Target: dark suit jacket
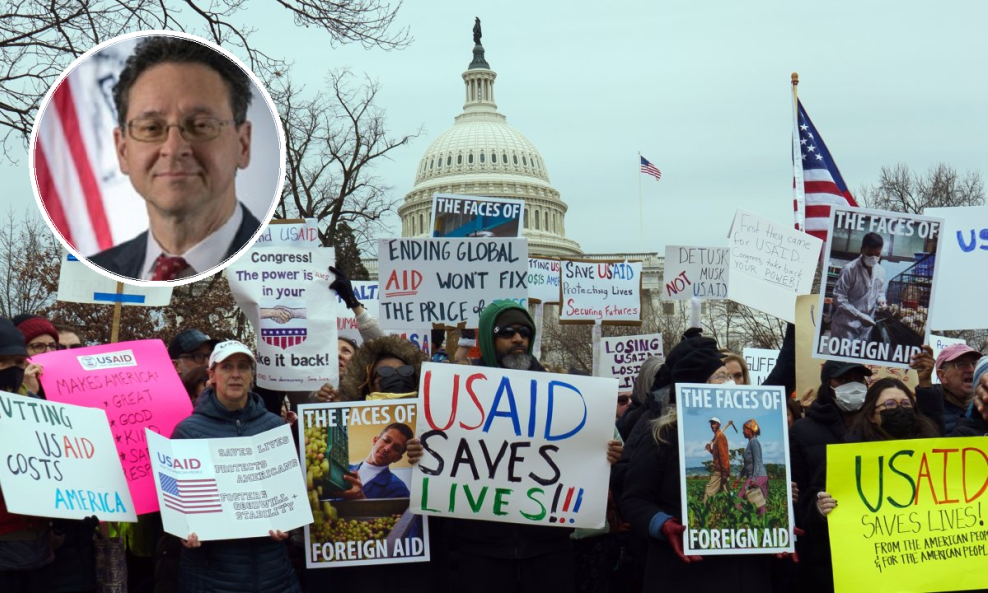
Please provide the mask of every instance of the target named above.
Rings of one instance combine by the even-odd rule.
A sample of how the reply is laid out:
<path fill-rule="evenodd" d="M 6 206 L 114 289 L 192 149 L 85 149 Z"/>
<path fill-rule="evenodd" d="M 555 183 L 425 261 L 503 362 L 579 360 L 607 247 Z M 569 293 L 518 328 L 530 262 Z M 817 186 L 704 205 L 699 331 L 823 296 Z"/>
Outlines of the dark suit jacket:
<path fill-rule="evenodd" d="M 90 261 L 108 271 L 130 278 L 139 279 L 144 266 L 144 262 L 148 238 L 148 230 L 133 239 L 89 257 Z M 240 203 L 243 213 L 243 219 L 223 259 L 231 257 L 244 245 L 249 242 L 261 224 L 244 205 Z"/>

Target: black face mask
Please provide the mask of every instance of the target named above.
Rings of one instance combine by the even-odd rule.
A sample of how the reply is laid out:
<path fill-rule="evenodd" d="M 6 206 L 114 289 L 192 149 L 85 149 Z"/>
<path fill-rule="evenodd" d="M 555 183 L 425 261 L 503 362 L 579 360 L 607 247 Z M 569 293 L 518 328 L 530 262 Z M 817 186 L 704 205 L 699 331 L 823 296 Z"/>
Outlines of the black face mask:
<path fill-rule="evenodd" d="M 880 412 L 881 424 L 881 428 L 895 438 L 906 438 L 911 435 L 915 425 L 916 418 L 914 409 L 900 406 L 890 410 L 884 410 Z"/>
<path fill-rule="evenodd" d="M 0 391 L 4 391 L 14 393 L 18 392 L 23 382 L 24 374 L 25 370 L 16 366 L 12 366 L 0 371 Z"/>
<path fill-rule="evenodd" d="M 380 393 L 389 393 L 400 394 L 414 392 L 417 388 L 417 383 L 414 376 L 406 377 L 396 373 L 387 377 L 379 377 Z"/>

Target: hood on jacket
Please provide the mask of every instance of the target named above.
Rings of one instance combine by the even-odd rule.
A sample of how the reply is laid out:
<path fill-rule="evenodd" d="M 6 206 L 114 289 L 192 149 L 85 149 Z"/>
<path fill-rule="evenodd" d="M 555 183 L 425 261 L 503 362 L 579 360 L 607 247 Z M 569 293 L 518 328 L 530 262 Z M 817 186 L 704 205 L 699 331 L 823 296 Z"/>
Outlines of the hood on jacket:
<path fill-rule="evenodd" d="M 251 390 L 248 394 L 247 403 L 242 410 L 234 411 L 227 408 L 219 402 L 214 388 L 210 385 L 199 396 L 196 401 L 194 412 L 203 415 L 220 420 L 229 420 L 240 413 L 243 420 L 252 420 L 267 413 L 267 409 L 261 396 Z"/>
<path fill-rule="evenodd" d="M 418 346 L 399 336 L 384 336 L 363 343 L 357 350 L 347 367 L 347 371 L 340 381 L 340 390 L 342 398 L 347 401 L 355 401 L 364 400 L 370 392 L 370 388 L 367 384 L 370 367 L 378 360 L 385 356 L 397 358 L 414 367 L 416 376 L 420 377 L 420 368 L 425 356 Z"/>
<path fill-rule="evenodd" d="M 494 341 L 493 329 L 499 316 L 506 311 L 516 309 L 523 313 L 532 328 L 532 334 L 529 340 L 528 353 L 531 357 L 536 339 L 535 325 L 527 309 L 511 301 L 501 301 L 491 303 L 481 312 L 478 331 L 478 339 L 483 362 L 490 367 L 500 367 Z"/>

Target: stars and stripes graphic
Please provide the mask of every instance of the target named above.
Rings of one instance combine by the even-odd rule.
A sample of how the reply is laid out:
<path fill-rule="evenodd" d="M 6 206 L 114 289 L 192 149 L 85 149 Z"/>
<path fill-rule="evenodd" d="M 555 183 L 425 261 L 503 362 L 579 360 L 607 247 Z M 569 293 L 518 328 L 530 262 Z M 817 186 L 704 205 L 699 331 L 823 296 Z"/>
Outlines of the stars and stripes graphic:
<path fill-rule="evenodd" d="M 197 514 L 223 512 L 215 479 L 178 479 L 163 473 L 159 473 L 159 477 L 163 500 L 166 507 L 184 514 Z"/>
<path fill-rule="evenodd" d="M 641 166 L 641 173 L 652 176 L 657 180 L 661 180 L 661 171 L 653 164 L 645 158 L 640 156 Z"/>
<path fill-rule="evenodd" d="M 801 103 L 797 101 L 798 113 L 794 135 L 794 184 L 799 184 L 800 172 L 802 179 L 802 188 L 805 195 L 805 221 L 802 230 L 826 242 L 831 207 L 835 205 L 857 207 L 857 206 L 823 140 L 817 131 Z M 798 196 L 793 205 L 797 213 L 801 210 Z"/>
<path fill-rule="evenodd" d="M 261 338 L 267 343 L 278 348 L 285 349 L 301 344 L 307 338 L 307 330 L 304 328 L 261 328 Z"/>

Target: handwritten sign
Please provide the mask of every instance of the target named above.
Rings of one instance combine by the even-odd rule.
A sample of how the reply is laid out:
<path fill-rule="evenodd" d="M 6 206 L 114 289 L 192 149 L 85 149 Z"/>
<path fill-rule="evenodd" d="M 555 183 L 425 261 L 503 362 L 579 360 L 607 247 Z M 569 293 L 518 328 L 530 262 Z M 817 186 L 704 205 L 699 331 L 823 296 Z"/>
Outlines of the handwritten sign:
<path fill-rule="evenodd" d="M 661 333 L 629 336 L 605 337 L 600 340 L 600 361 L 599 376 L 613 378 L 618 380 L 618 394 L 630 394 L 638 377 L 642 364 L 652 356 L 664 357 L 664 353 L 662 337 Z"/>
<path fill-rule="evenodd" d="M 614 325 L 641 325 L 641 296 L 642 262 L 579 260 L 563 260 L 561 264 L 560 311 L 560 323 L 593 323 L 597 321 Z"/>
<path fill-rule="evenodd" d="M 522 236 L 522 216 L 524 209 L 524 201 L 516 199 L 445 194 L 434 194 L 432 206 L 432 236 L 435 237 L 518 238 Z"/>
<path fill-rule="evenodd" d="M 378 248 L 380 290 L 381 326 L 391 329 L 417 329 L 439 325 L 454 327 L 463 322 L 468 327 L 478 327 L 480 314 L 490 302 L 509 300 L 526 307 L 528 298 L 527 275 L 527 240 L 498 238 L 484 239 L 381 239 Z"/>
<path fill-rule="evenodd" d="M 555 304 L 559 302 L 560 292 L 560 260 L 553 260 L 534 258 L 530 257 L 528 261 L 528 278 L 529 300 L 534 303 Z"/>
<path fill-rule="evenodd" d="M 99 410 L 41 400 L 0 391 L 0 456 L 4 461 L 0 466 L 0 487 L 8 510 L 14 514 L 71 519 L 81 519 L 94 515 L 105 521 L 137 522 L 137 518 L 126 480 L 120 467 L 105 413 Z"/>
<path fill-rule="evenodd" d="M 322 246 L 318 231 L 318 219 L 301 219 L 287 220 L 272 219 L 259 236 L 254 247 L 262 248 L 276 246 L 293 246 L 305 248 L 317 248 Z"/>
<path fill-rule="evenodd" d="M 721 386 L 710 384 L 676 384 L 676 393 L 682 509 L 686 531 L 682 537 L 686 554 L 707 555 L 793 552 L 794 547 L 789 458 L 786 398 L 783 387 Z"/>
<path fill-rule="evenodd" d="M 610 472 L 605 449 L 614 432 L 613 421 L 618 382 L 611 379 L 427 363 L 422 365 L 417 414 L 419 421 L 417 433 L 425 450 L 422 460 L 413 468 L 412 511 L 421 514 L 547 526 L 600 528 L 604 523 L 607 493 L 607 483 L 599 477 Z"/>
<path fill-rule="evenodd" d="M 900 590 L 917 592 L 982 589 L 985 585 L 984 560 L 988 553 L 988 507 L 985 494 L 988 489 L 988 460 L 982 438 L 901 440 L 827 446 L 827 490 L 839 504 L 827 517 L 833 562 L 835 590 L 839 592 Z"/>
<path fill-rule="evenodd" d="M 268 537 L 270 530 L 286 531 L 312 523 L 312 514 L 305 500 L 305 484 L 290 428 L 287 424 L 254 436 L 207 439 L 169 439 L 147 430 L 147 437 L 153 464 L 153 471 L 165 531 L 182 539 L 195 532 L 201 541 L 262 537 Z"/>
<path fill-rule="evenodd" d="M 663 281 L 664 287 L 662 295 L 667 300 L 689 300 L 694 297 L 701 299 L 726 299 L 728 294 L 729 249 L 712 247 L 678 246 L 668 245 L 665 252 Z"/>
<path fill-rule="evenodd" d="M 169 305 L 172 292 L 172 287 L 154 287 L 122 283 L 121 293 L 117 293 L 117 282 L 98 273 L 80 261 L 73 254 L 68 254 L 63 257 L 59 271 L 59 278 L 56 301 L 91 304 L 114 304 L 118 302 L 124 305 L 137 306 L 161 307 Z"/>
<path fill-rule="evenodd" d="M 966 340 L 951 338 L 931 334 L 929 343 L 933 351 L 933 357 L 935 361 L 943 349 L 951 345 L 958 344 L 962 344 L 966 345 Z M 939 384 L 940 382 L 937 372 L 934 370 L 931 379 L 934 384 Z"/>
<path fill-rule="evenodd" d="M 377 281 L 352 281 L 353 289 L 356 297 L 372 318 L 379 318 L 378 285 Z M 339 336 L 354 339 L 359 346 L 363 343 L 363 339 L 359 332 L 357 319 L 352 310 L 348 309 L 337 295 L 337 309 L 338 313 L 337 326 Z M 413 330 L 390 330 L 382 328 L 387 335 L 398 335 L 410 341 L 420 348 L 425 354 L 430 355 L 431 330 L 427 329 Z"/>
<path fill-rule="evenodd" d="M 932 329 L 945 330 L 988 329 L 988 313 L 984 309 L 978 290 L 972 290 L 971 281 L 973 271 L 988 269 L 988 206 L 945 208 L 926 208 L 924 214 L 942 219 L 943 223 L 936 269 L 938 290 L 930 306 L 930 325 Z"/>
<path fill-rule="evenodd" d="M 836 207 L 831 209 L 830 228 L 825 256 L 813 354 L 817 358 L 908 368 L 910 359 L 929 339 L 928 311 L 936 286 L 936 264 L 941 222 L 934 218 L 883 211 Z M 871 257 L 877 257 L 873 264 L 868 263 Z M 874 254 L 865 254 L 865 250 L 874 250 Z"/>
<path fill-rule="evenodd" d="M 306 248 L 290 246 L 273 246 L 261 249 L 256 246 L 226 269 L 231 290 L 238 305 L 244 311 L 257 333 L 257 384 L 263 388 L 293 391 L 316 390 L 326 383 L 338 385 L 338 367 L 336 299 L 331 297 L 329 285 L 334 279 L 327 269 L 334 263 L 334 250 L 330 248 Z"/>
<path fill-rule="evenodd" d="M 68 403 L 103 410 L 106 414 L 119 458 L 138 515 L 159 511 L 145 435 L 145 428 L 160 434 L 170 435 L 177 424 L 192 413 L 191 401 L 176 372 L 164 345 L 159 339 L 118 343 L 49 353 L 35 357 L 45 370 L 40 379 L 49 401 Z"/>
<path fill-rule="evenodd" d="M 411 512 L 409 502 L 412 469 L 404 455 L 405 445 L 416 428 L 416 400 L 403 400 L 304 404 L 299 407 L 301 433 L 299 439 L 300 454 L 305 459 L 308 500 L 315 520 L 305 528 L 307 568 L 320 568 L 427 561 L 430 556 L 427 519 Z"/>
<path fill-rule="evenodd" d="M 730 299 L 790 322 L 794 321 L 796 296 L 809 293 L 812 288 L 812 282 L 822 243 L 820 239 L 753 214 L 742 209 L 738 209 L 729 234 L 730 260 L 728 285 Z"/>
<path fill-rule="evenodd" d="M 743 348 L 743 355 L 749 370 L 749 374 L 751 385 L 762 385 L 774 367 L 779 355 L 780 351 L 772 349 L 748 348 Z"/>

